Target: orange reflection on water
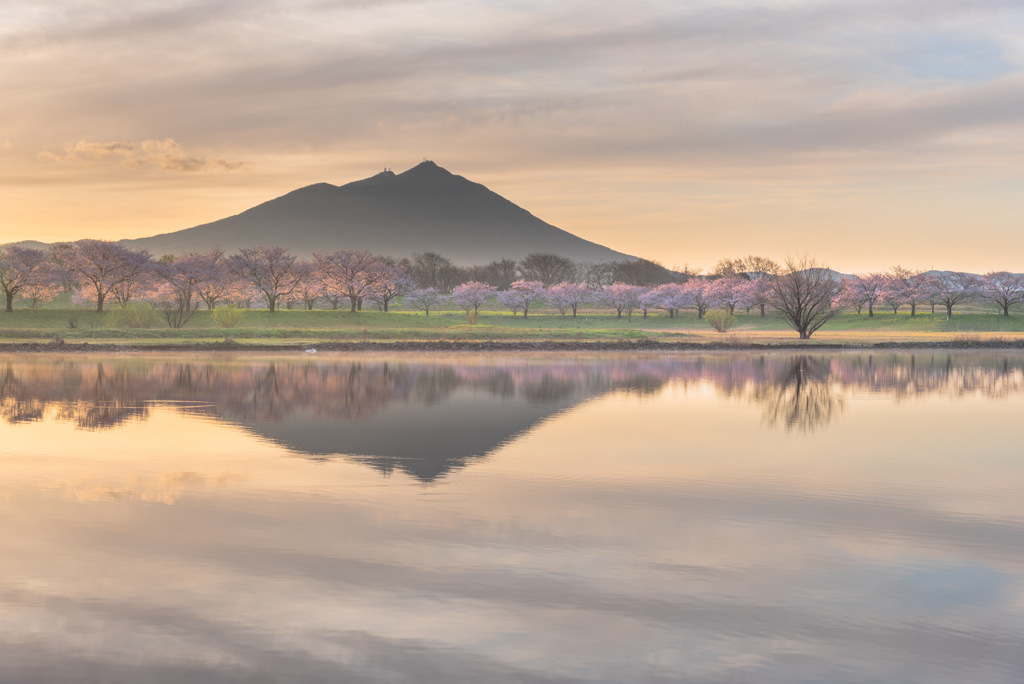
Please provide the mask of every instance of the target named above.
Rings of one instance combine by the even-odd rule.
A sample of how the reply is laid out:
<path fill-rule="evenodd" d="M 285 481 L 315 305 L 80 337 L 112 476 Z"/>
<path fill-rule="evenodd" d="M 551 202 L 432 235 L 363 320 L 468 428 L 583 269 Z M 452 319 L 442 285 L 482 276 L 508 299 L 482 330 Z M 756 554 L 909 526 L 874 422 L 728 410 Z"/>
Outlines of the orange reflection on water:
<path fill-rule="evenodd" d="M 0 680 L 82 681 L 83 673 L 100 673 L 106 681 L 172 680 L 237 681 L 258 676 L 296 681 L 391 679 L 410 681 L 541 681 L 553 675 L 590 681 L 731 680 L 778 681 L 1010 681 L 1022 668 L 1019 644 L 1024 591 L 1024 468 L 1013 430 L 1022 405 L 1019 357 L 959 356 L 949 364 L 906 357 L 641 356 L 628 357 L 413 357 L 401 360 L 355 357 L 244 359 L 88 358 L 55 365 L 47 359 L 9 360 L 2 393 L 8 420 L 0 423 L 3 536 L 0 540 Z M 841 403 L 829 414 L 820 401 Z"/>

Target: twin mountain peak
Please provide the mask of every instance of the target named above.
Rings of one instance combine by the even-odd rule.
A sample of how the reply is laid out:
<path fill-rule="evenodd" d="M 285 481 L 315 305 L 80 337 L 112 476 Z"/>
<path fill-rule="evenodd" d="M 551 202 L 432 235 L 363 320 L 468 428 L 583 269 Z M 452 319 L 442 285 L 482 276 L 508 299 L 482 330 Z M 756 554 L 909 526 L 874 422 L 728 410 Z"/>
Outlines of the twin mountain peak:
<path fill-rule="evenodd" d="M 304 187 L 228 218 L 176 232 L 127 241 L 128 246 L 149 250 L 153 255 L 176 254 L 219 247 L 230 253 L 244 247 L 282 246 L 305 258 L 315 252 L 354 249 L 400 258 L 419 252 L 437 252 L 462 265 L 485 263 L 502 258 L 520 259 L 532 252 L 554 253 L 580 261 L 605 262 L 631 257 L 554 227 L 480 184 L 454 174 L 428 160 L 398 175 L 388 169 L 368 178 L 339 186 L 323 183 Z"/>

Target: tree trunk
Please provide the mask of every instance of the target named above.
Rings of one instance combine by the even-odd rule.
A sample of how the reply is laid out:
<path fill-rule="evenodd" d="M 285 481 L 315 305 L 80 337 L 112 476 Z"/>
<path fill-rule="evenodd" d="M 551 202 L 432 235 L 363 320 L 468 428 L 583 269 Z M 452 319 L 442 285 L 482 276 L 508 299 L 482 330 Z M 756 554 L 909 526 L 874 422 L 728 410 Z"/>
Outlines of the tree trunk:
<path fill-rule="evenodd" d="M 358 311 L 362 311 L 363 297 L 362 298 L 361 296 L 357 298 L 356 309 Z"/>
<path fill-rule="evenodd" d="M 276 303 L 277 297 L 268 297 L 268 308 L 270 313 L 274 313 L 276 310 Z"/>
<path fill-rule="evenodd" d="M 868 303 L 869 317 L 873 317 L 873 303 L 870 302 Z"/>
<path fill-rule="evenodd" d="M 947 320 L 951 319 L 953 306 L 952 304 L 946 304 L 947 312 Z"/>
<path fill-rule="evenodd" d="M 935 304 L 933 303 L 931 303 L 931 313 L 934 314 L 935 312 Z"/>
<path fill-rule="evenodd" d="M 1009 303 L 1004 303 L 1003 306 L 1003 315 L 1008 317 L 1009 315 Z M 8 303 L 8 307 L 11 306 Z M 10 309 L 9 307 L 8 312 Z"/>
<path fill-rule="evenodd" d="M 911 317 L 917 316 L 916 315 L 916 309 L 917 303 L 915 302 L 911 302 Z"/>
<path fill-rule="evenodd" d="M 105 299 L 105 295 L 98 292 L 97 295 L 97 306 L 96 313 L 103 313 L 103 307 Z"/>
<path fill-rule="evenodd" d="M 383 303 L 383 312 L 388 312 L 388 307 L 389 301 L 388 299 L 384 299 L 382 305 Z"/>
<path fill-rule="evenodd" d="M 14 292 L 6 292 L 6 312 L 13 312 L 13 302 Z"/>
<path fill-rule="evenodd" d="M 350 298 L 350 312 L 354 314 L 357 310 L 357 297 L 353 296 L 351 297 Z"/>

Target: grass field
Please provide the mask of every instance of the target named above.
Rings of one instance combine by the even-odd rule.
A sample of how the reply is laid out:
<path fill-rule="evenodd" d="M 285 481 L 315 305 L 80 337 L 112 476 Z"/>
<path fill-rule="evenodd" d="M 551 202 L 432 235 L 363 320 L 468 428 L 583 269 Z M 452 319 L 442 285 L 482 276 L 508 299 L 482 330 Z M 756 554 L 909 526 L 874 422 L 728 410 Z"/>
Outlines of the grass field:
<path fill-rule="evenodd" d="M 287 343 L 329 341 L 615 341 L 642 339 L 702 342 L 761 343 L 800 343 L 795 334 L 778 315 L 737 314 L 738 325 L 725 335 L 716 332 L 690 312 L 672 319 L 662 312 L 647 317 L 617 318 L 613 312 L 591 310 L 575 318 L 544 309 L 525 318 L 502 312 L 481 312 L 476 322 L 471 324 L 462 312 L 445 311 L 428 317 L 421 312 L 276 311 L 245 310 L 238 326 L 229 329 L 218 326 L 209 311 L 198 311 L 182 329 L 170 329 L 160 317 L 149 329 L 111 327 L 110 315 L 86 310 L 48 308 L 39 310 L 17 309 L 10 313 L 0 312 L 0 341 L 46 342 L 58 337 L 71 341 L 154 343 L 219 341 L 229 337 L 240 342 L 251 341 Z M 814 335 L 812 342 L 860 345 L 882 342 L 938 342 L 957 339 L 1024 338 L 1024 313 L 1004 317 L 988 310 L 958 312 L 947 322 L 944 313 L 911 315 L 907 312 L 868 314 L 843 313 Z"/>

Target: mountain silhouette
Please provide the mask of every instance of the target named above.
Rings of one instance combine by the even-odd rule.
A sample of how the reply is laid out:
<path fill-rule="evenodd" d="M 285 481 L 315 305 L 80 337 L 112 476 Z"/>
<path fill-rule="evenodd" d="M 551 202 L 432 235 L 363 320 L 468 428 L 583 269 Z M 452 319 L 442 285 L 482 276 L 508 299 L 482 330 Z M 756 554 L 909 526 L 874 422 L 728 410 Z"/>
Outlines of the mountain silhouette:
<path fill-rule="evenodd" d="M 388 170 L 371 177 L 340 186 L 323 183 L 307 186 L 228 218 L 176 232 L 125 241 L 130 247 L 149 250 L 154 256 L 220 248 L 230 253 L 244 247 L 283 246 L 304 257 L 314 252 L 351 249 L 398 257 L 429 251 L 440 253 L 462 266 L 504 258 L 519 259 L 534 251 L 552 253 L 582 261 L 607 262 L 631 257 L 554 227 L 480 184 L 454 174 L 427 160 L 411 169 L 397 175 Z"/>

